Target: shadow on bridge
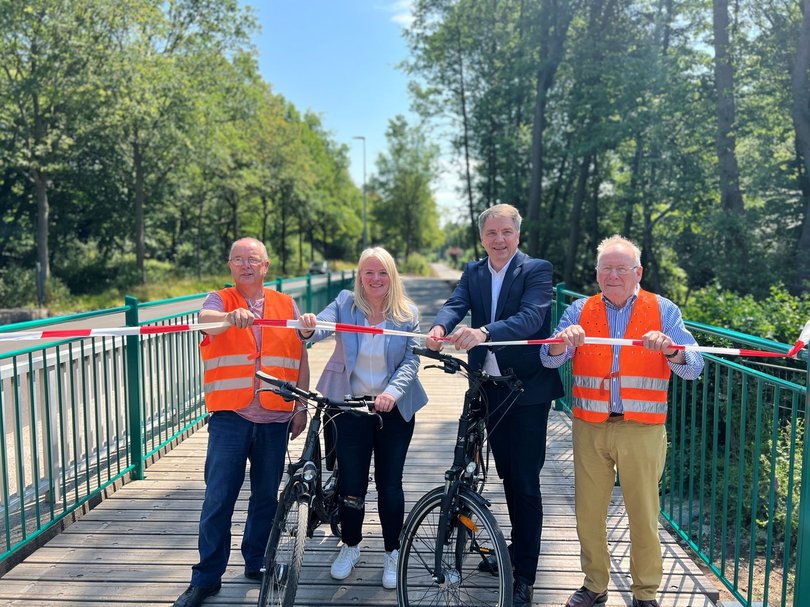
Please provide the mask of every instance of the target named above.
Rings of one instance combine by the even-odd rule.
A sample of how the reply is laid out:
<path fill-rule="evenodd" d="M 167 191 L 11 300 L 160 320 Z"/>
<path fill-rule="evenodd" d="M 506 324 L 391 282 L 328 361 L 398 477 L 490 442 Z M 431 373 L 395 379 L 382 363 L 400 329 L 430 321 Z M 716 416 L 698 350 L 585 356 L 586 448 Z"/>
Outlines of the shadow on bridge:
<path fill-rule="evenodd" d="M 0 585 L 0 601 L 4 605 L 59 605 L 63 607 L 124 604 L 169 605 L 186 587 L 197 556 L 197 522 L 204 491 L 203 470 L 208 435 L 204 426 L 149 467 L 145 479 L 128 483 L 6 574 Z M 565 413 L 552 411 L 548 436 L 548 454 L 542 474 L 545 520 L 542 551 L 535 588 L 535 606 L 563 605 L 568 594 L 581 585 L 578 544 L 575 531 L 570 421 Z M 360 563 L 349 578 L 338 583 L 329 576 L 329 565 L 337 550 L 337 540 L 321 527 L 308 545 L 297 605 L 396 605 L 394 593 L 381 588 L 383 548 L 372 483 Z M 429 370 L 420 374 L 431 402 L 419 415 L 404 477 L 407 508 L 427 490 L 442 483 L 443 473 L 452 460 L 452 442 L 465 381 Z M 659 599 L 663 607 L 709 606 L 717 600 L 718 592 L 668 533 L 660 531 L 664 549 L 664 579 Z M 614 568 L 607 607 L 630 605 L 629 538 L 621 492 L 617 487 L 610 507 L 608 533 Z M 243 577 L 239 548 L 247 507 L 247 488 L 241 493 L 234 517 L 231 562 L 218 595 L 206 601 L 205 605 L 255 606 L 259 587 Z M 423 331 L 448 295 L 453 276 L 446 279 L 407 279 L 408 292 L 420 306 Z M 507 537 L 509 526 L 502 489 L 494 478 L 484 490 Z M 332 350 L 332 340 L 316 345 L 310 352 L 314 384 Z"/>

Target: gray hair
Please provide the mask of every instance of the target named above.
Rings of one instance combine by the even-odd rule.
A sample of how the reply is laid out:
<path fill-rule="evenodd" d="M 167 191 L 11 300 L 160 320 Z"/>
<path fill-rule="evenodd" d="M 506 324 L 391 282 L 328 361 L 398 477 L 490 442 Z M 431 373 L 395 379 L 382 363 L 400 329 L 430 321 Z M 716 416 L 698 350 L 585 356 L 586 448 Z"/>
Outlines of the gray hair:
<path fill-rule="evenodd" d="M 239 239 L 238 239 L 232 243 L 229 253 L 229 258 L 232 256 L 234 248 L 240 243 L 246 241 L 251 241 L 257 244 L 261 252 L 264 257 L 264 261 L 268 260 L 269 258 L 266 247 L 260 240 L 250 237 L 244 237 Z"/>
<path fill-rule="evenodd" d="M 509 204 L 498 204 L 484 210 L 478 217 L 478 223 L 479 233 L 482 233 L 486 222 L 490 218 L 508 217 L 512 221 L 517 232 L 519 233 L 522 220 L 522 218 L 517 208 Z"/>
<path fill-rule="evenodd" d="M 623 246 L 631 251 L 634 257 L 635 264 L 639 266 L 641 265 L 641 251 L 637 245 L 632 241 L 617 234 L 611 236 L 602 240 L 597 248 L 597 266 L 604 251 L 610 246 L 619 245 Z"/>

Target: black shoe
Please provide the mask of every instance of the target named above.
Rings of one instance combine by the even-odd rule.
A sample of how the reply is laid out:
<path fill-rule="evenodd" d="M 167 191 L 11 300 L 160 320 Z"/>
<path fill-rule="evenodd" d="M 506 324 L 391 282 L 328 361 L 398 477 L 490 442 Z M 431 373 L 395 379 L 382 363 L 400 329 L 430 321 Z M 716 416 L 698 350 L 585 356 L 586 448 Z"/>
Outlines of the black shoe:
<path fill-rule="evenodd" d="M 641 600 L 634 597 L 632 603 L 633 607 L 659 607 L 659 603 L 655 599 L 649 600 Z"/>
<path fill-rule="evenodd" d="M 583 586 L 569 597 L 565 605 L 567 607 L 592 607 L 596 605 L 601 605 L 606 603 L 608 595 L 607 591 L 600 593 L 594 592 Z"/>
<path fill-rule="evenodd" d="M 250 579 L 250 580 L 261 581 L 262 577 L 262 572 L 259 570 L 253 570 L 245 567 L 244 572 L 244 577 Z"/>
<path fill-rule="evenodd" d="M 190 585 L 183 594 L 182 593 L 174 603 L 172 607 L 200 607 L 205 599 L 218 593 L 221 588 L 221 583 L 215 586 L 207 587 L 198 587 Z"/>
<path fill-rule="evenodd" d="M 513 607 L 531 607 L 532 603 L 533 587 L 526 583 L 515 579 L 513 587 L 513 601 L 512 603 Z"/>
<path fill-rule="evenodd" d="M 481 562 L 479 562 L 477 567 L 479 571 L 492 573 L 493 575 L 498 573 L 498 565 L 497 560 L 494 554 L 491 554 L 482 558 Z M 514 561 L 513 550 L 513 544 L 508 544 L 508 551 L 511 561 Z M 512 567 L 514 571 L 514 564 Z"/>

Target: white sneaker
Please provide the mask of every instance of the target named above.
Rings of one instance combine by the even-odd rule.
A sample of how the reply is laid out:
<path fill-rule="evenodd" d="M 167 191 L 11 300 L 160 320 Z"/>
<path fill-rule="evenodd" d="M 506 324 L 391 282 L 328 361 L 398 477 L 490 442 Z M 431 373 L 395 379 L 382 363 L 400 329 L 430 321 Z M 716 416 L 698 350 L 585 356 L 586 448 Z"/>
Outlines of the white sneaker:
<path fill-rule="evenodd" d="M 393 551 L 385 553 L 384 562 L 384 568 L 382 578 L 382 586 L 387 589 L 395 589 L 396 586 L 398 555 L 398 550 L 393 550 Z"/>
<path fill-rule="evenodd" d="M 348 546 L 344 544 L 340 552 L 333 562 L 330 571 L 331 577 L 338 580 L 342 580 L 348 577 L 359 559 L 360 555 L 360 551 L 359 546 Z"/>

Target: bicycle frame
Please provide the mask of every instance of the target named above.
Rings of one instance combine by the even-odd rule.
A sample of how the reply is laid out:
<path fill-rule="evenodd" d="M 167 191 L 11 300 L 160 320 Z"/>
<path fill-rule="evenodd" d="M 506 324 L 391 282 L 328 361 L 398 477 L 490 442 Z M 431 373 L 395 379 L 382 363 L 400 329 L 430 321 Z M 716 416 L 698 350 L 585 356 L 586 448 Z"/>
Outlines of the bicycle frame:
<path fill-rule="evenodd" d="M 477 489 L 479 474 L 483 476 L 481 491 L 486 478 L 485 462 L 479 460 L 484 441 L 487 409 L 481 398 L 481 388 L 485 382 L 503 383 L 513 388 L 508 398 L 521 392 L 520 382 L 511 374 L 499 377 L 491 376 L 483 370 L 477 371 L 470 370 L 468 365 L 460 359 L 421 348 L 414 348 L 414 353 L 441 361 L 442 365 L 434 365 L 447 373 L 454 374 L 464 369 L 470 379 L 470 385 L 464 395 L 463 407 L 459 422 L 452 466 L 446 470 L 441 509 L 442 514 L 437 531 L 433 579 L 438 584 L 443 584 L 445 579 L 442 563 L 443 546 L 447 542 L 448 528 L 452 521 L 460 493 L 463 492 L 487 508 L 491 506 L 490 502 L 480 495 Z"/>
<path fill-rule="evenodd" d="M 278 393 L 285 399 L 313 405 L 316 409 L 309 423 L 303 450 L 298 460 L 289 464 L 287 468 L 288 479 L 282 492 L 281 500 L 293 499 L 297 501 L 305 498 L 316 515 L 311 516 L 307 528 L 307 537 L 311 538 L 315 530 L 322 522 L 330 522 L 331 513 L 326 509 L 322 471 L 322 460 L 320 450 L 320 436 L 323 414 L 326 409 L 331 408 L 347 411 L 355 411 L 363 406 L 370 413 L 374 402 L 367 397 L 348 398 L 343 401 L 334 402 L 316 393 L 303 390 L 294 385 L 259 371 L 256 376 L 276 387 L 263 389 Z M 304 414 L 302 410 L 295 414 Z"/>

